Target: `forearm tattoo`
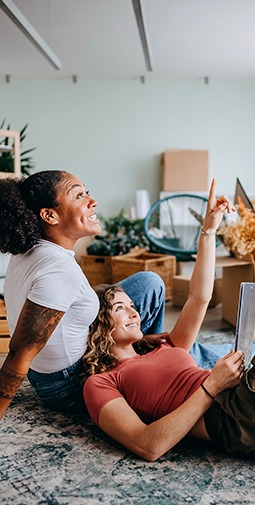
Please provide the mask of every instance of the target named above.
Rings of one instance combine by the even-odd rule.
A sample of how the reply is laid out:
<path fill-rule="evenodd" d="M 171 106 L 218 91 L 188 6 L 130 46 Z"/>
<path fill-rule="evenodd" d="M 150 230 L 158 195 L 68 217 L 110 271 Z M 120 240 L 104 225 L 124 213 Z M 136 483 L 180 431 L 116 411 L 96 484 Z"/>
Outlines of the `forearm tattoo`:
<path fill-rule="evenodd" d="M 28 300 L 24 308 L 24 312 L 21 325 L 21 346 L 31 351 L 34 348 L 42 349 L 50 337 L 64 313 L 60 311 L 40 306 L 29 301 Z"/>
<path fill-rule="evenodd" d="M 18 348 L 21 350 L 31 351 L 35 349 L 37 353 L 42 349 L 50 337 L 64 313 L 60 311 L 37 305 L 27 299 L 27 301 L 22 310 L 19 322 L 13 336 L 13 345 L 11 340 L 9 356 L 11 360 L 18 354 Z M 9 400 L 13 399 L 26 375 L 20 373 L 8 367 L 7 364 L 3 364 L 2 368 L 0 371 L 0 397 Z"/>
<path fill-rule="evenodd" d="M 4 398 L 8 400 L 12 400 L 16 394 L 22 382 L 26 376 L 24 375 L 19 374 L 11 370 L 7 367 L 4 364 L 2 368 L 0 371 L 0 397 Z"/>

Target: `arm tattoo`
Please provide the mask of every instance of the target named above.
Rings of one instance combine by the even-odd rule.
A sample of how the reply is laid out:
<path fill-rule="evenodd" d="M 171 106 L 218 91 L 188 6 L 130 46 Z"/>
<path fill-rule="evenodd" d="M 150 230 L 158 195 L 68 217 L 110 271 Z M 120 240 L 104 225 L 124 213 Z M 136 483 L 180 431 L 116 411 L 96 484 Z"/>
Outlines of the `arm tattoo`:
<path fill-rule="evenodd" d="M 10 400 L 12 400 L 16 394 L 22 382 L 26 376 L 18 373 L 9 369 L 9 368 L 4 365 L 0 371 L 0 397 Z"/>
<path fill-rule="evenodd" d="M 25 306 L 21 326 L 21 341 L 22 347 L 31 350 L 34 348 L 42 349 L 50 337 L 62 317 L 64 312 L 40 306 L 28 300 Z"/>

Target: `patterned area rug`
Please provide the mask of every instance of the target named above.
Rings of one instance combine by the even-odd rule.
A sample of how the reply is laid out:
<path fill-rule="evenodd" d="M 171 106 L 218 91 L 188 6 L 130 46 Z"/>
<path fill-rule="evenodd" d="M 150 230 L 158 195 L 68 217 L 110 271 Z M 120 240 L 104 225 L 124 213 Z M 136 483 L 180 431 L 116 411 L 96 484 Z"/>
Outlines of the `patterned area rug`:
<path fill-rule="evenodd" d="M 109 439 L 97 429 L 83 422 L 78 418 L 65 416 L 45 410 L 39 404 L 29 384 L 25 382 L 2 421 L 1 428 L 0 478 L 1 482 L 1 505 L 89 505 L 106 504 L 115 505 L 124 504 L 144 505 L 165 504 L 169 505 L 192 504 L 210 505 L 223 504 L 255 504 L 254 461 L 250 460 L 230 457 L 209 444 L 198 441 L 190 443 L 182 442 L 154 463 L 148 463 L 136 457 Z M 200 342 L 228 342 L 233 340 L 233 334 L 222 331 L 212 334 L 207 333 L 200 336 Z"/>

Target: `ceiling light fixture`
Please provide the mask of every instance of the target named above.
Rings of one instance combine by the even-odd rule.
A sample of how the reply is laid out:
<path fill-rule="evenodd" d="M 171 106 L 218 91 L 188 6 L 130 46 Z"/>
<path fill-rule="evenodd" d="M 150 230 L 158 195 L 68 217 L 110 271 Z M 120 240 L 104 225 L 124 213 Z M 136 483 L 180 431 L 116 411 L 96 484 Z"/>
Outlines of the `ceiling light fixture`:
<path fill-rule="evenodd" d="M 149 43 L 148 34 L 145 19 L 142 3 L 142 0 L 132 0 L 134 10 L 138 27 L 140 37 L 144 54 L 146 65 L 148 71 L 152 71 L 153 69 L 151 51 Z"/>
<path fill-rule="evenodd" d="M 14 23 L 28 38 L 39 50 L 57 70 L 61 70 L 62 64 L 60 60 L 54 53 L 51 49 L 34 28 L 27 19 L 11 0 L 0 0 L 0 7 Z"/>

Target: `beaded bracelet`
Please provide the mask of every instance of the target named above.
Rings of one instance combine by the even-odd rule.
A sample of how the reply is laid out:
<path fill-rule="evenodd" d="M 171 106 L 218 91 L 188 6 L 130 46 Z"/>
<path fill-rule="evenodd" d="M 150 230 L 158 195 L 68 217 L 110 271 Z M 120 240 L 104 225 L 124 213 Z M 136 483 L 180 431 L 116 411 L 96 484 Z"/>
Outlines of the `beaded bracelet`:
<path fill-rule="evenodd" d="M 213 400 L 215 400 L 215 396 L 214 398 L 205 387 L 204 384 L 201 384 L 201 387 L 208 396 Z"/>
<path fill-rule="evenodd" d="M 201 234 L 208 236 L 210 236 L 215 235 L 217 230 L 213 231 L 215 232 L 210 233 L 204 230 L 202 226 L 200 229 Z"/>

